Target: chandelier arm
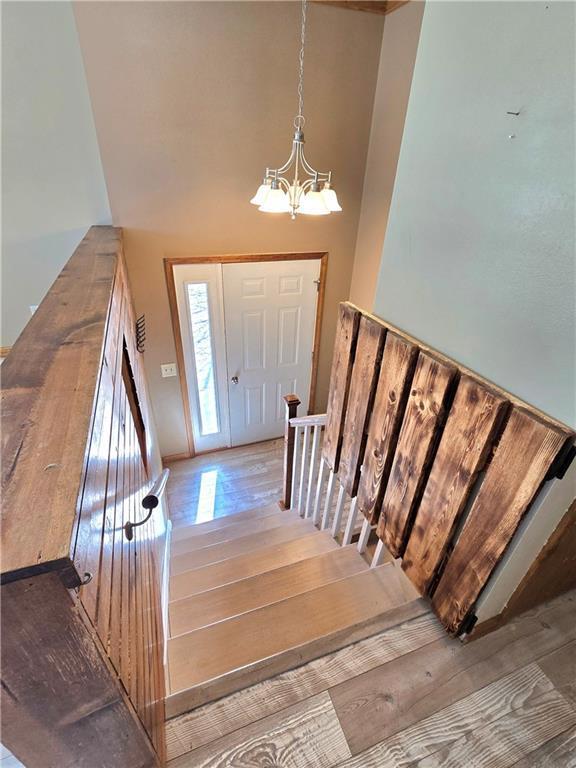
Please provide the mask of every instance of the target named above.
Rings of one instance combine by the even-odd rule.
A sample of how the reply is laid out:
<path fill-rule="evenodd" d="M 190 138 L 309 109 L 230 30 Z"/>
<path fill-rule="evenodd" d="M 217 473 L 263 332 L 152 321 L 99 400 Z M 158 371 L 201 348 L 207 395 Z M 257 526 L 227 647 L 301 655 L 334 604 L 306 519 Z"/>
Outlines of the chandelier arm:
<path fill-rule="evenodd" d="M 280 176 L 278 176 L 277 180 L 280 185 L 284 188 L 286 192 L 288 192 L 290 188 L 290 184 L 289 183 L 284 177 Z"/>
<path fill-rule="evenodd" d="M 304 150 L 303 143 L 298 143 L 296 160 L 297 166 L 298 171 L 301 165 L 303 170 L 307 175 L 311 175 L 309 169 L 310 167 L 306 161 L 304 155 Z M 315 173 L 312 171 L 312 175 Z"/>
<path fill-rule="evenodd" d="M 316 176 L 320 173 L 314 169 L 308 162 L 305 157 L 303 148 L 302 147 L 301 154 L 301 161 L 304 168 L 309 175 Z"/>
<path fill-rule="evenodd" d="M 274 171 L 277 173 L 283 173 L 289 169 L 293 163 L 296 157 L 297 151 L 296 146 L 297 142 L 293 142 L 292 150 L 290 155 L 286 163 Z"/>
<path fill-rule="evenodd" d="M 295 159 L 294 180 L 293 184 L 296 189 L 299 184 L 299 180 L 301 160 L 302 144 L 303 143 L 299 142 L 295 144 Z"/>

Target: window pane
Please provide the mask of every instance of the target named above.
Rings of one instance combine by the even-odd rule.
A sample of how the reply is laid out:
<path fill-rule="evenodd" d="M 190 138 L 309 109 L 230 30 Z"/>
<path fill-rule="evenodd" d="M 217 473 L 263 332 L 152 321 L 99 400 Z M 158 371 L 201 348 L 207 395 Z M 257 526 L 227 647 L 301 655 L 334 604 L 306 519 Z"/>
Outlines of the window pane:
<path fill-rule="evenodd" d="M 194 351 L 201 424 L 201 432 L 203 436 L 213 434 L 219 431 L 213 356 L 209 309 L 208 285 L 205 283 L 187 284 Z"/>

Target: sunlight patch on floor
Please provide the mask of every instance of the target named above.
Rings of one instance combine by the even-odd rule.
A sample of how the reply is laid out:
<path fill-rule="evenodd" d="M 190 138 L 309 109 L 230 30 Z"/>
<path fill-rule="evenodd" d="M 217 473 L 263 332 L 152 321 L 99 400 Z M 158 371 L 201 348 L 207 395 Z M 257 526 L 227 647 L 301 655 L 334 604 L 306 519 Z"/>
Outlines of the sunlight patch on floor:
<path fill-rule="evenodd" d="M 216 489 L 218 477 L 218 469 L 202 472 L 200 482 L 200 487 L 197 511 L 195 523 L 202 523 L 213 519 L 215 516 L 216 504 L 215 506 L 216 496 Z"/>

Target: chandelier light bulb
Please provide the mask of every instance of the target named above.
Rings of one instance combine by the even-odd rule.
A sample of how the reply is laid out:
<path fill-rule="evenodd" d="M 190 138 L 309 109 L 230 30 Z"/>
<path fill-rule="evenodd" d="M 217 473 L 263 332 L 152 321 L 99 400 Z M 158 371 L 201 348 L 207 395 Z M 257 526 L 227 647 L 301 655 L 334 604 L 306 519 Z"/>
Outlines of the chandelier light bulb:
<path fill-rule="evenodd" d="M 336 192 L 331 188 L 329 183 L 327 182 L 321 192 L 322 197 L 324 202 L 326 206 L 330 212 L 338 212 L 342 211 L 342 209 L 337 198 Z"/>
<path fill-rule="evenodd" d="M 272 213 L 283 213 L 290 212 L 291 209 L 289 200 L 286 192 L 273 182 L 269 190 L 263 203 L 259 208 L 260 211 Z"/>
<path fill-rule="evenodd" d="M 271 187 L 271 179 L 264 179 L 263 183 L 259 186 L 257 191 L 253 198 L 250 201 L 250 203 L 257 206 L 261 206 L 265 201 L 267 197 Z"/>
<path fill-rule="evenodd" d="M 299 213 L 316 216 L 324 215 L 328 215 L 330 211 L 325 202 L 321 191 L 313 187 L 311 190 L 306 193 L 300 204 Z"/>
<path fill-rule="evenodd" d="M 293 220 L 298 213 L 317 216 L 342 211 L 335 192 L 331 186 L 331 172 L 316 171 L 307 161 L 304 154 L 304 134 L 303 129 L 305 122 L 303 111 L 304 53 L 305 45 L 307 0 L 302 0 L 301 35 L 301 44 L 299 58 L 298 113 L 294 120 L 294 133 L 291 153 L 286 163 L 278 169 L 267 169 L 263 182 L 250 202 L 258 206 L 260 211 L 276 213 L 289 212 Z"/>

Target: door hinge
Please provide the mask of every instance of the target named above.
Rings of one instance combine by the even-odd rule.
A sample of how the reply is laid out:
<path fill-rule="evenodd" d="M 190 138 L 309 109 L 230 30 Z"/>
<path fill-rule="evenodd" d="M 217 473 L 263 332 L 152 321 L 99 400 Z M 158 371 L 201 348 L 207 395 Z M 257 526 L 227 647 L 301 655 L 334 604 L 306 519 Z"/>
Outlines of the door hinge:
<path fill-rule="evenodd" d="M 321 279 L 318 278 L 313 281 L 316 284 L 317 290 L 318 293 L 320 290 L 321 283 Z"/>

